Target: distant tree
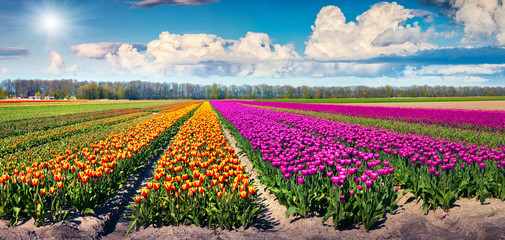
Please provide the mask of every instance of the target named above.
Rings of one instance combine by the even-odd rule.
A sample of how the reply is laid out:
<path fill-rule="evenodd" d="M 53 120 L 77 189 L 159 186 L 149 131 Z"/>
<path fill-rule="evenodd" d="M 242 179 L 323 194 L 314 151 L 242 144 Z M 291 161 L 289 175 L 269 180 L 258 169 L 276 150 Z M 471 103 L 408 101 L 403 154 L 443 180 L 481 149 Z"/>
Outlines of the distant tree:
<path fill-rule="evenodd" d="M 125 97 L 125 91 L 124 86 L 120 83 L 115 87 L 114 92 L 114 94 L 116 99 L 124 99 Z"/>
<path fill-rule="evenodd" d="M 311 92 L 309 88 L 305 86 L 303 88 L 303 98 L 307 99 L 311 98 Z"/>
<path fill-rule="evenodd" d="M 390 96 L 391 98 L 393 93 L 391 87 L 388 85 L 386 85 L 385 88 L 385 97 L 389 98 Z"/>
<path fill-rule="evenodd" d="M 6 98 L 7 96 L 7 91 L 8 90 L 4 89 L 0 91 L 0 98 Z"/>

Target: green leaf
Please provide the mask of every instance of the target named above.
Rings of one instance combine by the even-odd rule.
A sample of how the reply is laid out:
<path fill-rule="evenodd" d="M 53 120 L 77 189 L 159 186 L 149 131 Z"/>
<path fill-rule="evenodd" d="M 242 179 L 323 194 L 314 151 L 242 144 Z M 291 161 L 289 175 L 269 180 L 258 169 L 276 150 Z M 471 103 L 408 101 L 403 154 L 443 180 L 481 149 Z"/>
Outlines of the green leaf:
<path fill-rule="evenodd" d="M 322 224 L 323 224 L 332 216 L 336 214 L 336 213 L 333 209 L 332 211 L 328 211 L 324 216 L 322 220 Z"/>
<path fill-rule="evenodd" d="M 94 210 L 90 208 L 86 208 L 83 212 L 82 214 L 84 215 L 91 214 L 95 214 Z"/>
<path fill-rule="evenodd" d="M 125 239 L 126 238 L 131 230 L 136 226 L 138 219 L 135 219 L 131 224 L 128 229 L 125 235 Z"/>
<path fill-rule="evenodd" d="M 198 217 L 199 216 L 193 215 L 192 218 L 194 224 L 198 227 L 200 227 L 200 223 L 201 225 L 200 220 Z"/>
<path fill-rule="evenodd" d="M 291 215 L 295 213 L 298 213 L 299 212 L 299 208 L 295 206 L 293 206 L 289 208 L 286 212 L 286 218 L 287 218 Z"/>

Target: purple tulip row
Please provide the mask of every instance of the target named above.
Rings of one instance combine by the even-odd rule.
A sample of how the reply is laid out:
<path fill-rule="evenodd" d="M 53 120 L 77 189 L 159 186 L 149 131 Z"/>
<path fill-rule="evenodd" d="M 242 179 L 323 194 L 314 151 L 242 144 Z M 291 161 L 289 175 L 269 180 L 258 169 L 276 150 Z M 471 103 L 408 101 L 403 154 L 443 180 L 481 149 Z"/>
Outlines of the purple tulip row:
<path fill-rule="evenodd" d="M 382 107 L 359 106 L 343 105 L 317 104 L 286 103 L 280 102 L 266 102 L 244 101 L 236 101 L 240 103 L 252 105 L 302 110 L 344 115 L 349 116 L 381 119 L 399 121 L 418 124 L 436 125 L 454 128 L 486 131 L 491 132 L 505 132 L 505 111 L 459 110 L 461 109 L 438 109 L 416 108 Z"/>
<path fill-rule="evenodd" d="M 243 106 L 237 103 L 212 101 L 211 102 L 222 115 L 237 128 L 244 137 L 249 140 L 252 146 L 263 154 L 263 161 L 269 161 L 272 167 L 279 169 L 287 180 L 294 177 L 300 185 L 304 182 L 304 178 L 309 175 L 314 175 L 320 172 L 325 174 L 336 186 L 344 184 L 345 180 L 354 181 L 360 190 L 365 184 L 369 188 L 379 176 L 386 176 L 394 173 L 394 168 L 388 166 L 389 162 L 378 160 L 380 154 L 363 152 L 336 141 L 335 137 L 317 136 L 311 133 L 278 122 L 286 113 Z M 357 175 L 358 169 L 363 163 L 369 168 L 365 171 L 360 171 L 361 175 Z M 279 113 L 278 119 L 274 120 L 268 117 Z"/>
<path fill-rule="evenodd" d="M 501 150 L 492 149 L 475 145 L 467 146 L 462 144 L 434 139 L 412 134 L 402 135 L 380 129 L 336 122 L 329 120 L 308 116 L 251 107 L 244 106 L 233 102 L 211 102 L 225 118 L 232 123 L 251 144 L 263 154 L 263 160 L 268 161 L 275 167 L 279 167 L 286 178 L 296 176 L 302 182 L 305 175 L 313 174 L 319 171 L 326 171 L 332 177 L 332 181 L 337 184 L 344 181 L 339 179 L 351 174 L 363 163 L 370 168 L 380 166 L 372 172 L 368 171 L 364 173 L 367 177 L 364 181 L 374 178 L 374 174 L 381 175 L 391 174 L 394 170 L 385 159 L 402 157 L 420 165 L 432 166 L 429 171 L 438 175 L 438 170 L 444 171 L 455 168 L 457 162 L 462 168 L 474 165 L 484 169 L 487 163 L 492 163 L 499 168 L 505 165 L 505 153 Z"/>

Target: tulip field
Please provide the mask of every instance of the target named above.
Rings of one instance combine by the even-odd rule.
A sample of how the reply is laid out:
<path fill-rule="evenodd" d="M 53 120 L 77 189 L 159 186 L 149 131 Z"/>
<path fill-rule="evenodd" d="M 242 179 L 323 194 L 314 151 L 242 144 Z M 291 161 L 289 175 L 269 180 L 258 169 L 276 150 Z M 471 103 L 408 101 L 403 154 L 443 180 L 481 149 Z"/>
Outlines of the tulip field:
<path fill-rule="evenodd" d="M 67 221 L 71 215 L 92 216 L 97 208 L 120 191 L 125 183 L 145 165 L 153 169 L 143 184 L 130 195 L 125 213 L 129 233 L 151 226 L 184 226 L 191 225 L 213 229 L 236 229 L 254 227 L 268 207 L 258 200 L 265 197 L 257 194 L 260 186 L 264 186 L 280 205 L 284 206 L 283 217 L 304 219 L 320 215 L 321 224 L 330 224 L 337 231 L 357 226 L 371 232 L 379 221 L 395 211 L 402 196 L 411 194 L 420 201 L 424 215 L 439 211 L 449 212 L 459 198 L 470 198 L 483 205 L 489 199 L 505 200 L 505 111 L 493 111 L 370 107 L 272 102 L 232 101 L 199 101 L 159 102 L 154 101 L 111 106 L 100 104 L 92 111 L 80 105 L 32 106 L 23 107 L 26 112 L 0 105 L 0 110 L 9 116 L 0 120 L 0 218 L 16 229 L 21 219 L 33 219 L 34 226 L 46 226 L 56 222 Z M 252 169 L 245 168 L 241 155 L 245 156 Z M 250 170 L 258 173 L 257 177 L 252 176 Z M 233 137 L 237 149 L 230 142 Z M 59 110 L 50 112 L 41 109 Z"/>
<path fill-rule="evenodd" d="M 286 216 L 296 214 L 303 217 L 312 212 L 319 212 L 325 215 L 323 222 L 331 217 L 335 226 L 344 226 L 352 224 L 362 224 L 367 229 L 384 216 L 385 212 L 393 210 L 399 195 L 398 190 L 402 188 L 404 194 L 411 192 L 423 201 L 423 211 L 426 213 L 439 207 L 447 211 L 456 200 L 462 197 L 472 198 L 476 197 L 482 204 L 489 196 L 505 200 L 505 148 L 501 146 L 492 147 L 488 145 L 469 144 L 461 141 L 430 137 L 428 134 L 420 135 L 415 133 L 335 121 L 305 115 L 241 105 L 240 103 L 294 109 L 325 111 L 327 106 L 304 104 L 293 104 L 261 102 L 212 102 L 238 138 L 242 140 L 242 147 L 248 154 L 261 174 L 261 180 L 279 199 L 280 203 L 287 207 Z M 479 128 L 484 126 L 491 131 L 501 131 L 501 121 L 495 127 L 478 120 L 479 111 L 472 112 L 452 110 L 452 116 L 462 115 L 461 118 L 444 125 L 438 120 L 432 123 L 452 127 L 471 125 L 475 131 L 483 131 Z M 404 114 L 412 119 L 425 119 L 432 115 L 443 120 L 445 110 L 430 110 L 428 116 L 421 113 L 409 115 L 414 110 L 406 109 Z M 483 116 L 492 115 L 496 118 L 503 119 L 505 112 L 482 112 Z M 380 116 L 392 116 L 399 113 L 383 111 Z M 345 115 L 350 113 L 335 111 L 328 112 Z M 389 121 L 404 121 L 390 117 Z"/>

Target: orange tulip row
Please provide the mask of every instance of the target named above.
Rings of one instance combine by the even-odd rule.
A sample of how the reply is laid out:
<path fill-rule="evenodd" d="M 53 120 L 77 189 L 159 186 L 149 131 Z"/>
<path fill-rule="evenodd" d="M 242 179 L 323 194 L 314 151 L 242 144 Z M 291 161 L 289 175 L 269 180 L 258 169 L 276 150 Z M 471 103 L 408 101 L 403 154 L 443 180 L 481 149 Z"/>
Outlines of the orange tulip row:
<path fill-rule="evenodd" d="M 249 191 L 249 194 L 254 194 L 254 187 L 249 186 L 248 174 L 243 173 L 244 167 L 240 162 L 233 148 L 229 146 L 220 128 L 219 123 L 208 102 L 206 102 L 196 111 L 194 116 L 187 121 L 173 140 L 162 158 L 158 161 L 158 165 L 154 179 L 159 182 L 167 189 L 174 191 L 176 186 L 180 186 L 180 189 L 184 191 L 189 189 L 190 193 L 204 192 L 205 188 L 210 189 L 219 183 L 215 190 L 220 195 L 227 191 L 224 184 L 230 185 L 231 189 L 239 191 L 241 197 L 246 198 Z M 153 182 L 147 184 L 147 189 L 151 189 Z"/>
<path fill-rule="evenodd" d="M 95 207 L 101 201 L 114 194 L 116 188 L 120 186 L 119 182 L 122 181 L 153 154 L 155 150 L 150 144 L 180 119 L 196 108 L 200 103 L 180 103 L 173 108 L 162 112 L 157 116 L 127 129 L 120 133 L 111 135 L 103 140 L 93 143 L 77 151 L 68 148 L 64 154 L 48 161 L 39 161 L 33 158 L 31 164 L 26 164 L 24 169 L 9 169 L 10 174 L 6 173 L 0 175 L 4 181 L 0 187 L 8 192 L 21 198 L 25 204 L 16 202 L 3 203 L 2 209 L 32 207 L 36 209 L 37 215 L 27 213 L 36 219 L 36 223 L 41 224 L 48 215 L 49 210 L 42 205 L 48 199 L 44 201 L 46 189 L 57 188 L 62 190 L 58 192 L 59 198 L 50 197 L 51 201 L 61 201 L 59 206 L 67 205 L 81 211 Z M 8 212 L 0 212 L 0 217 L 17 214 L 18 213 Z M 51 220 L 54 213 L 51 207 Z M 40 188 L 44 194 L 38 194 Z M 15 199 L 14 195 L 7 199 Z"/>
<path fill-rule="evenodd" d="M 25 170 L 28 164 L 31 166 L 34 161 L 42 162 L 43 161 L 48 161 L 65 155 L 66 150 L 75 152 L 89 145 L 89 143 L 101 140 L 106 138 L 112 134 L 116 134 L 136 125 L 149 119 L 154 117 L 154 114 L 142 117 L 134 117 L 129 119 L 125 117 L 126 121 L 113 123 L 112 125 L 102 126 L 91 130 L 89 129 L 84 132 L 61 139 L 58 141 L 54 141 L 38 146 L 29 148 L 23 151 L 19 151 L 0 157 L 0 172 L 5 172 L 11 169 Z"/>
<path fill-rule="evenodd" d="M 221 221 L 225 213 L 232 217 L 224 218 L 229 220 L 241 214 L 245 214 L 257 207 L 253 201 L 255 192 L 255 188 L 249 184 L 249 176 L 244 171 L 244 167 L 240 162 L 233 148 L 228 145 L 219 125 L 219 121 L 212 110 L 210 103 L 206 102 L 195 112 L 193 117 L 186 121 L 159 161 L 152 181 L 147 184 L 134 199 L 137 204 L 133 207 L 137 213 L 135 224 L 148 225 L 157 221 L 155 217 L 165 218 L 164 224 L 171 224 L 185 222 L 189 219 L 197 225 L 204 221 L 222 224 L 217 217 L 209 213 L 211 209 L 221 208 Z M 174 218 L 170 219 L 157 214 L 163 212 L 171 212 Z M 229 224 L 234 227 L 239 220 L 235 219 Z M 141 214 L 146 211 L 152 212 L 154 214 Z M 223 206 L 237 205 L 241 208 Z M 251 213 L 249 219 L 255 216 Z M 170 202 L 176 205 L 168 204 Z M 217 206 L 213 208 L 213 204 Z"/>
<path fill-rule="evenodd" d="M 84 122 L 82 123 L 64 126 L 46 130 L 34 131 L 23 135 L 8 137 L 9 138 L 0 139 L 0 156 L 7 153 L 11 153 L 33 147 L 51 141 L 58 140 L 62 138 L 82 132 L 89 131 L 104 126 L 127 120 L 133 118 L 149 114 L 145 112 L 137 112 L 113 117 Z"/>

